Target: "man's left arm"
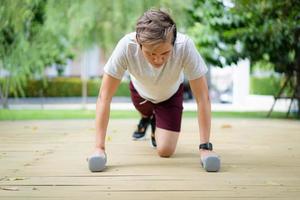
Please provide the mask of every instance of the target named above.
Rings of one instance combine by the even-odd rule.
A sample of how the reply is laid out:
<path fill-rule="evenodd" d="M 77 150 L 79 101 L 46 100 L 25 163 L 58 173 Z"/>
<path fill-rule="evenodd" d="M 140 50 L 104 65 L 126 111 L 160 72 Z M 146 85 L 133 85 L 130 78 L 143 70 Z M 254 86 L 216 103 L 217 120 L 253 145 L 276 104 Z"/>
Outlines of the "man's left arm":
<path fill-rule="evenodd" d="M 190 85 L 192 91 L 197 104 L 197 112 L 199 129 L 200 143 L 201 144 L 210 142 L 211 121 L 211 106 L 208 89 L 207 82 L 205 76 L 202 76 L 202 77 L 192 80 L 189 81 Z M 211 155 L 209 154 L 215 154 L 213 151 L 200 149 L 201 156 Z"/>

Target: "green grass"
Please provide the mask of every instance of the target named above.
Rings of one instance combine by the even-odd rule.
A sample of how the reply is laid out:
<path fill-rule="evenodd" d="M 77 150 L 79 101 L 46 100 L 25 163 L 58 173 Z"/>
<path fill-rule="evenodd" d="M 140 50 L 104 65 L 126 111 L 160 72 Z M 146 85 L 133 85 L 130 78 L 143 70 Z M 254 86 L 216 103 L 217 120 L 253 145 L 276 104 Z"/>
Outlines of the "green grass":
<path fill-rule="evenodd" d="M 42 120 L 46 119 L 48 120 L 55 119 L 91 119 L 95 118 L 95 111 L 89 110 L 10 110 L 0 109 L 0 120 Z M 266 118 L 267 112 L 213 112 L 212 115 L 213 118 Z M 112 119 L 133 118 L 138 118 L 139 116 L 136 111 L 118 111 L 112 110 L 110 116 Z M 271 118 L 281 119 L 285 119 L 286 113 L 278 112 L 273 112 Z M 197 113 L 192 111 L 188 111 L 183 113 L 183 117 L 189 118 L 193 118 L 197 117 Z M 291 119 L 296 119 L 296 117 L 292 115 Z"/>

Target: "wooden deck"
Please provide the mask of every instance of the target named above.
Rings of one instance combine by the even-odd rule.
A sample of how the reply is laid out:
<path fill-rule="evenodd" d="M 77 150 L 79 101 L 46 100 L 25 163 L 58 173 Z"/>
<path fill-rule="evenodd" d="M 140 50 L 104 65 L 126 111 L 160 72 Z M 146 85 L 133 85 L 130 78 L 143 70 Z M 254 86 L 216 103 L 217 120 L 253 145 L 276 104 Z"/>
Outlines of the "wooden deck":
<path fill-rule="evenodd" d="M 0 199 L 6 200 L 17 199 L 98 199 L 119 199 L 123 200 L 142 199 L 178 199 L 182 200 L 191 199 L 300 199 L 300 122 L 287 120 L 220 119 L 215 119 L 212 124 L 213 140 L 216 150 L 222 158 L 222 167 L 220 173 L 206 173 L 200 166 L 197 148 L 198 144 L 198 131 L 196 119 L 184 119 L 176 153 L 172 158 L 160 158 L 149 145 L 149 140 L 136 142 L 131 140 L 131 134 L 137 120 L 111 120 L 109 127 L 109 136 L 107 140 L 108 166 L 105 172 L 97 173 L 90 173 L 87 167 L 86 158 L 91 152 L 93 144 L 94 120 L 65 120 L 0 122 Z"/>

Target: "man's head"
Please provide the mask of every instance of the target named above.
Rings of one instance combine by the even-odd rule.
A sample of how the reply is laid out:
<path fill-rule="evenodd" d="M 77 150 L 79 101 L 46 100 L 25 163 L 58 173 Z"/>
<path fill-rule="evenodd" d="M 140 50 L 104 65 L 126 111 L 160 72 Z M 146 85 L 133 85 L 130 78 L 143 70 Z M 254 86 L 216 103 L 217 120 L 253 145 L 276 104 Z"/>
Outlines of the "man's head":
<path fill-rule="evenodd" d="M 167 13 L 160 10 L 149 10 L 142 15 L 138 20 L 136 26 L 136 39 L 141 48 L 143 53 L 145 57 L 153 66 L 158 68 L 164 64 L 168 59 L 173 47 L 176 37 L 177 32 L 176 29 L 176 25 L 172 18 Z"/>

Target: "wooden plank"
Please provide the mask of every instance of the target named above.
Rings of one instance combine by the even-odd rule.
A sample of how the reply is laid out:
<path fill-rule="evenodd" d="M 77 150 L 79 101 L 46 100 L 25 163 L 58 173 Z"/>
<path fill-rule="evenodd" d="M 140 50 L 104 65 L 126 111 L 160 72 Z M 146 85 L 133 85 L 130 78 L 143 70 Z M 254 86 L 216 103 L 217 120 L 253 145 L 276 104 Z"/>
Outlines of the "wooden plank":
<path fill-rule="evenodd" d="M 299 121 L 281 120 L 227 119 L 218 119 L 213 121 L 212 132 L 215 148 L 222 158 L 222 170 L 218 173 L 205 173 L 199 163 L 198 145 L 197 120 L 193 119 L 184 119 L 182 129 L 176 153 L 173 157 L 167 159 L 158 157 L 156 151 L 148 146 L 149 140 L 137 142 L 131 140 L 131 133 L 135 126 L 136 120 L 111 120 L 108 133 L 109 138 L 107 142 L 108 168 L 103 173 L 90 173 L 87 168 L 86 158 L 92 150 L 94 134 L 93 120 L 68 120 L 0 122 L 0 199 L 81 199 L 85 198 L 94 199 L 191 199 L 207 198 L 212 199 L 297 199 L 300 195 L 300 146 L 298 146 L 300 125 Z"/>
<path fill-rule="evenodd" d="M 74 199 L 82 198 L 103 199 L 164 199 L 169 198 L 176 199 L 197 199 L 201 198 L 218 199 L 255 199 L 297 199 L 298 192 L 292 189 L 288 190 L 269 188 L 263 188 L 259 187 L 250 189 L 246 188 L 237 188 L 230 190 L 219 189 L 217 190 L 207 190 L 203 189 L 193 190 L 155 190 L 151 189 L 145 190 L 122 190 L 106 189 L 104 190 L 98 186 L 82 186 L 78 187 L 70 186 L 48 186 L 42 187 L 22 186 L 24 187 L 19 187 L 20 191 L 5 191 L 0 193 L 2 198 L 9 199 L 13 197 L 15 198 L 36 199 L 52 199 L 56 198 L 67 199 L 71 198 Z M 284 194 L 288 192 L 288 196 Z"/>

